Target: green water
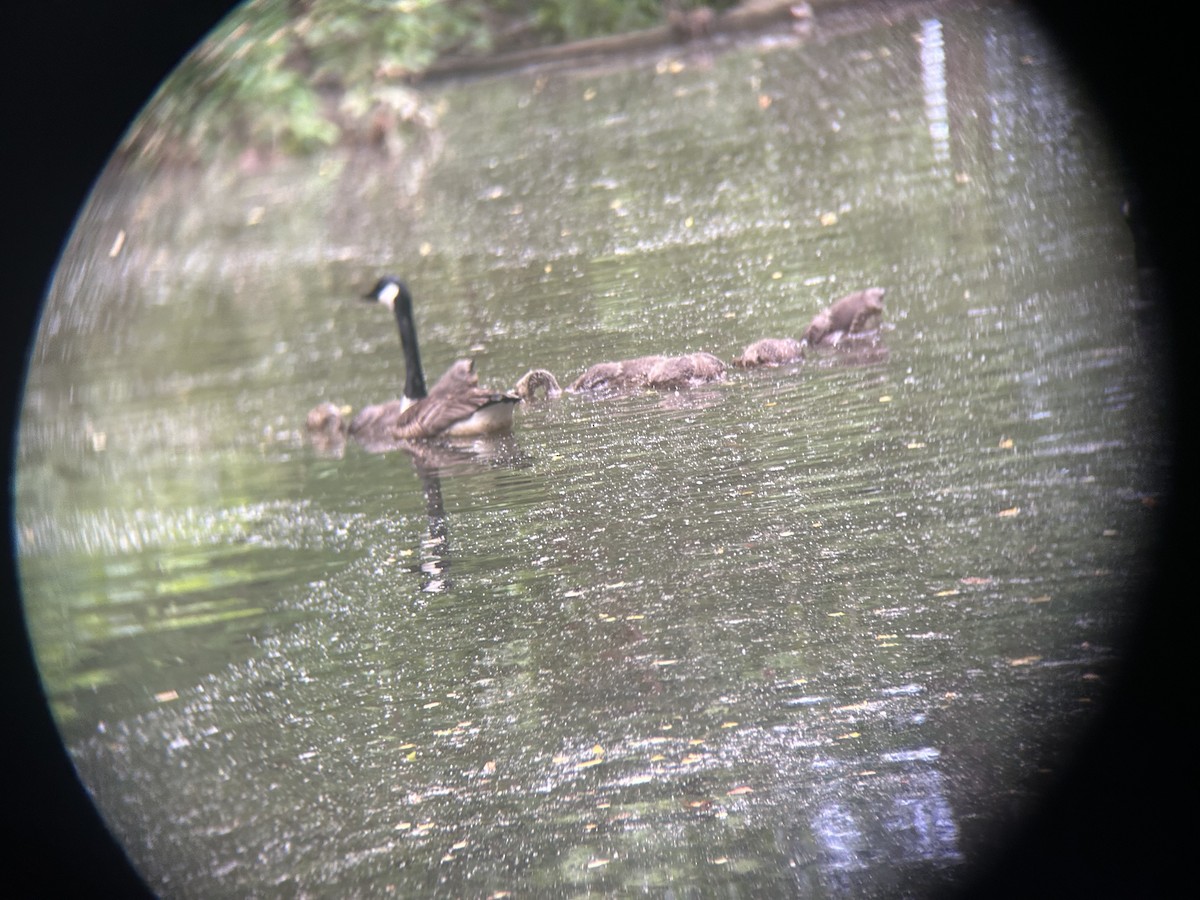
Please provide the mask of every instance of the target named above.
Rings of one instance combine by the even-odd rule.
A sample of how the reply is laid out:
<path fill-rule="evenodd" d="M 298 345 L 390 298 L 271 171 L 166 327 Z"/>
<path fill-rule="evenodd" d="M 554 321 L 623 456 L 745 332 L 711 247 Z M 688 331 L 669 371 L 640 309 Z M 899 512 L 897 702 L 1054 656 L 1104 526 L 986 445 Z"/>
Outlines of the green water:
<path fill-rule="evenodd" d="M 400 161 L 341 154 L 253 173 L 107 174 L 83 215 L 50 294 L 30 369 L 18 451 L 16 526 L 28 621 L 64 741 L 111 827 L 151 886 L 167 896 L 575 895 L 642 891 L 700 895 L 877 896 L 959 883 L 1051 778 L 1113 679 L 1154 531 L 1167 462 L 1153 312 L 1141 308 L 1121 202 L 1125 185 L 1107 134 L 1046 39 L 1015 9 L 983 6 L 928 18 L 844 19 L 804 40 L 786 33 L 425 87 L 442 112 L 437 136 Z M 596 360 L 706 349 L 728 360 L 761 336 L 799 336 L 815 311 L 851 289 L 886 287 L 883 351 L 866 360 L 833 355 L 687 392 L 537 403 L 518 410 L 514 434 L 464 462 L 361 451 L 325 457 L 305 443 L 304 412 L 324 399 L 357 407 L 397 396 L 404 369 L 391 317 L 355 299 L 384 271 L 409 280 L 429 376 L 470 352 L 483 382 L 505 388 L 533 365 L 571 379 Z"/>

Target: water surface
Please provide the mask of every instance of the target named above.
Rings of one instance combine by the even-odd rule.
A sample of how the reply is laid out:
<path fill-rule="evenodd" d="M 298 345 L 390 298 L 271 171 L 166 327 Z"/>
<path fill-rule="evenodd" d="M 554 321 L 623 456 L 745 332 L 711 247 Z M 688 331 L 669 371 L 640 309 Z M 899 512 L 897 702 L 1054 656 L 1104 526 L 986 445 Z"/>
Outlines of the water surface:
<path fill-rule="evenodd" d="M 16 519 L 26 610 L 47 690 L 71 755 L 113 830 L 153 889 L 170 896 L 572 894 L 672 890 L 685 894 L 879 896 L 959 884 L 1059 770 L 1114 679 L 1157 520 L 1167 461 L 1154 312 L 1142 303 L 1121 207 L 1125 185 L 1107 133 L 1049 43 L 1017 9 L 985 6 L 829 21 L 806 38 L 787 33 L 426 86 L 442 111 L 437 134 L 403 160 L 338 155 L 255 173 L 108 173 L 81 219 L 50 293 L 30 370 L 19 442 Z M 389 270 L 409 279 L 430 377 L 469 352 L 484 382 L 507 387 L 534 364 L 570 379 L 596 360 L 706 350 L 729 360 L 759 336 L 798 336 L 816 310 L 851 289 L 887 287 L 883 344 L 869 358 L 832 354 L 695 390 L 534 403 L 518 411 L 514 436 L 459 455 L 313 451 L 302 435 L 305 410 L 323 400 L 359 406 L 397 396 L 404 370 L 391 317 L 355 297 Z"/>

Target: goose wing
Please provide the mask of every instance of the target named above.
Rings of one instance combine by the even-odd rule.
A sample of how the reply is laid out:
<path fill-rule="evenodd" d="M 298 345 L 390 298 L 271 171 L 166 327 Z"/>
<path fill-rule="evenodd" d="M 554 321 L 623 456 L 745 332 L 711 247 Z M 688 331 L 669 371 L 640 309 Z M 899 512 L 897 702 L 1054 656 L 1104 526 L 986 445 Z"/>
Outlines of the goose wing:
<path fill-rule="evenodd" d="M 460 360 L 455 362 L 430 390 L 428 396 L 411 405 L 401 414 L 392 427 L 392 434 L 399 439 L 416 439 L 432 437 L 443 433 L 489 406 L 502 403 L 512 405 L 520 400 L 514 395 L 491 391 L 478 386 L 478 380 L 471 360 Z"/>

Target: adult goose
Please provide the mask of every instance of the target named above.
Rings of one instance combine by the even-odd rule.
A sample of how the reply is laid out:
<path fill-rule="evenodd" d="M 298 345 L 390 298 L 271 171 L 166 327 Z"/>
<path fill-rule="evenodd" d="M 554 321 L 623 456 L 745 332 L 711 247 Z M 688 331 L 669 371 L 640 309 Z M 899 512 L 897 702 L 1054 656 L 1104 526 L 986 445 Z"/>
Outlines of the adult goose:
<path fill-rule="evenodd" d="M 472 359 L 457 359 L 428 391 L 421 363 L 413 314 L 411 294 L 404 282 L 392 276 L 384 276 L 363 298 L 383 304 L 394 310 L 407 369 L 403 397 L 388 403 L 365 407 L 350 422 L 349 434 L 364 444 L 418 440 L 446 436 L 475 436 L 506 431 L 511 428 L 514 408 L 521 398 L 514 394 L 487 390 L 479 386 Z"/>

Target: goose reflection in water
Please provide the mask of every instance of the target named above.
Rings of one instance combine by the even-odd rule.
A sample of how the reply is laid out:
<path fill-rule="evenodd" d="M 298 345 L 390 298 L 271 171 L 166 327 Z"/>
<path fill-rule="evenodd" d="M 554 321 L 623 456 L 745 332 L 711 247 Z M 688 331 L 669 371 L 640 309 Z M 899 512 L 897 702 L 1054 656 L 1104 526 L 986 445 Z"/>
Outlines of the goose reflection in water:
<path fill-rule="evenodd" d="M 529 459 L 511 435 L 498 435 L 466 442 L 452 443 L 411 442 L 398 448 L 411 458 L 416 472 L 421 481 L 427 521 L 427 532 L 420 539 L 417 563 L 410 571 L 420 576 L 422 593 L 443 593 L 451 588 L 452 552 L 450 538 L 450 521 L 444 505 L 442 479 L 468 474 L 482 467 L 519 468 L 529 464 Z"/>
<path fill-rule="evenodd" d="M 449 527 L 443 501 L 441 479 L 436 468 L 423 471 L 422 465 L 417 461 L 416 467 L 422 481 L 428 526 L 428 535 L 420 540 L 418 571 L 421 576 L 421 589 L 423 593 L 441 593 L 450 589 L 451 550 L 449 538 Z"/>
<path fill-rule="evenodd" d="M 401 441 L 388 437 L 376 441 L 355 433 L 355 441 L 368 453 L 399 451 L 409 456 L 421 481 L 428 527 L 420 542 L 417 565 L 411 570 L 421 576 L 421 590 L 425 593 L 440 593 L 450 588 L 451 551 L 449 522 L 442 495 L 442 479 L 483 467 L 518 468 L 529 464 L 529 460 L 510 433 L 470 439 L 445 439 L 438 441 Z M 341 459 L 346 452 L 349 408 L 323 402 L 308 413 L 306 424 L 310 441 L 317 455 Z"/>

